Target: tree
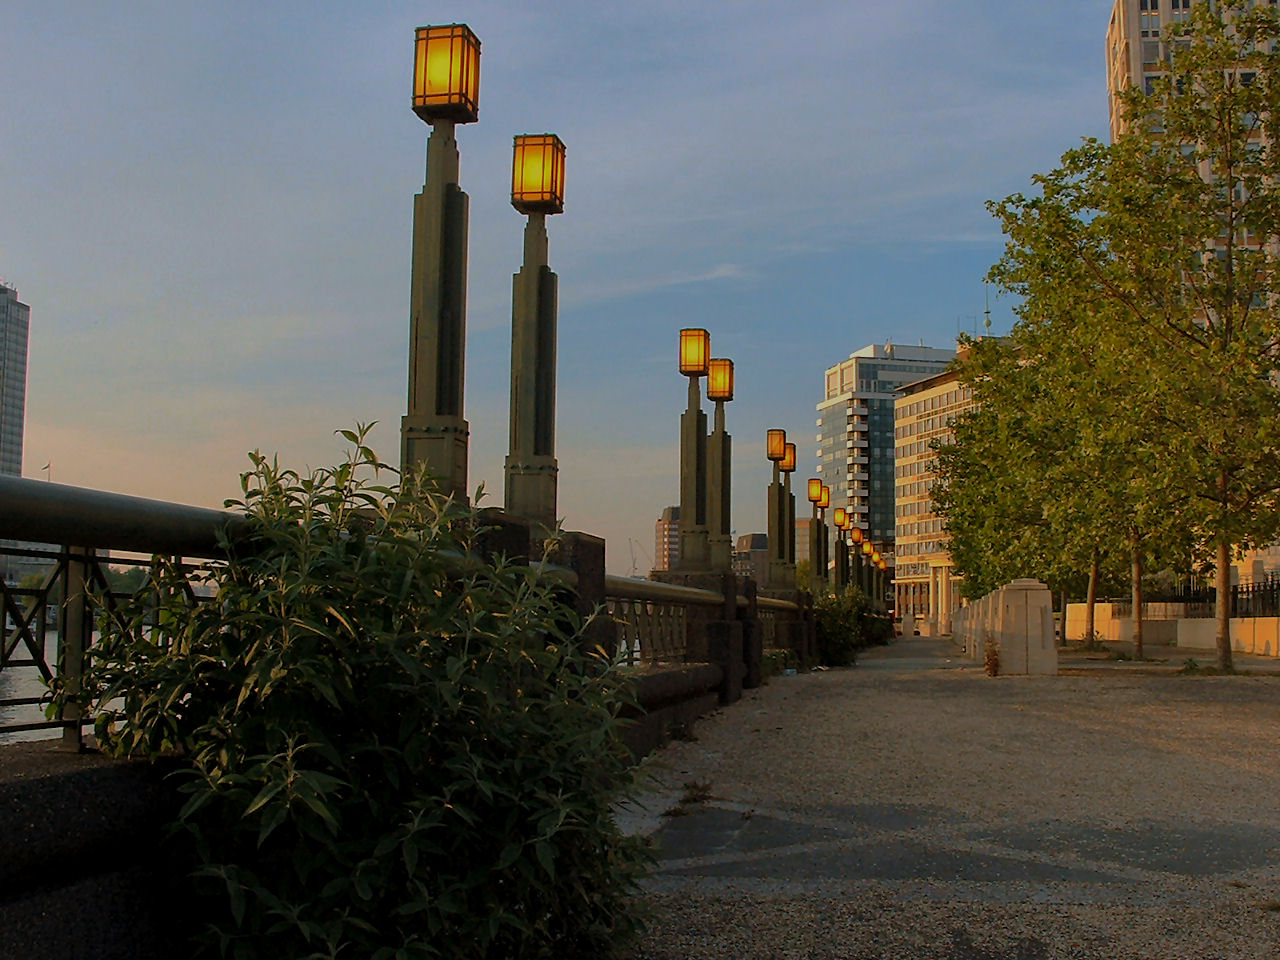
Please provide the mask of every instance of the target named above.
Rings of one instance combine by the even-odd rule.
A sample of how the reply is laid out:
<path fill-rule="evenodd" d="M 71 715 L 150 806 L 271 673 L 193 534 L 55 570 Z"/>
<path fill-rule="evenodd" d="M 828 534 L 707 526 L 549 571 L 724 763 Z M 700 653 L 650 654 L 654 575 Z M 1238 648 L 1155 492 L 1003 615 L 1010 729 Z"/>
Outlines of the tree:
<path fill-rule="evenodd" d="M 1118 436 L 1139 445 L 1141 469 L 1130 477 L 1131 501 L 1144 521 L 1178 519 L 1202 556 L 1211 556 L 1216 571 L 1219 664 L 1231 669 L 1229 626 L 1230 563 L 1234 549 L 1270 542 L 1280 530 L 1280 314 L 1275 278 L 1280 246 L 1280 162 L 1274 126 L 1280 118 L 1280 22 L 1274 9 L 1238 0 L 1196 5 L 1188 22 L 1169 28 L 1170 71 L 1148 94 L 1134 88 L 1123 95 L 1124 116 L 1131 132 L 1108 147 L 1092 140 L 1065 154 L 1060 169 L 1034 179 L 1042 195 L 1011 197 L 993 207 L 1010 239 L 999 270 L 1030 298 L 1042 298 L 1035 309 L 1045 318 L 1067 301 L 1090 309 L 1072 312 L 1094 336 L 1110 367 L 1133 371 L 1125 397 L 1142 415 L 1108 423 L 1098 436 L 1105 442 Z"/>

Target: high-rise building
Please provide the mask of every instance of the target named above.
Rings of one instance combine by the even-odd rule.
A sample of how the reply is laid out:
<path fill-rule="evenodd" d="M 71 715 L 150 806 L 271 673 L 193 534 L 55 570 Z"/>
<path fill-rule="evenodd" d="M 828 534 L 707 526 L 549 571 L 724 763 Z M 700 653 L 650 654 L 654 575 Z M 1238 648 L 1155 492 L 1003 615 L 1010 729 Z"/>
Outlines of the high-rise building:
<path fill-rule="evenodd" d="M 671 571 L 677 568 L 680 555 L 680 538 L 679 533 L 680 507 L 676 505 L 664 509 L 655 524 L 655 571 Z"/>
<path fill-rule="evenodd" d="M 769 558 L 768 537 L 767 533 L 752 533 L 738 536 L 732 558 L 732 568 L 734 573 L 741 577 L 753 579 L 759 587 L 764 587 L 768 585 Z"/>
<path fill-rule="evenodd" d="M 957 371 L 948 370 L 904 387 L 895 405 L 896 460 L 895 609 L 899 615 L 925 618 L 936 633 L 950 633 L 951 612 L 959 605 L 958 579 L 954 571 L 942 517 L 935 512 L 932 499 L 937 459 L 936 442 L 946 443 L 954 436 L 954 420 L 973 406 L 972 389 L 959 382 Z"/>
<path fill-rule="evenodd" d="M 1113 142 L 1126 131 L 1127 125 L 1121 113 L 1118 93 L 1134 86 L 1142 87 L 1147 93 L 1153 92 L 1155 79 L 1166 71 L 1169 60 L 1168 46 L 1162 39 L 1162 31 L 1168 24 L 1184 21 L 1189 17 L 1193 0 L 1115 0 L 1106 35 L 1106 56 L 1111 138 Z"/>
<path fill-rule="evenodd" d="M 22 470 L 29 326 L 29 307 L 17 300 L 17 290 L 0 281 L 0 475 L 21 476 Z"/>
<path fill-rule="evenodd" d="M 825 399 L 817 405 L 818 476 L 831 488 L 831 508 L 845 507 L 869 538 L 891 562 L 895 529 L 894 426 L 894 400 L 903 385 L 943 371 L 955 355 L 954 351 L 920 346 L 916 347 L 889 344 L 868 346 L 851 354 L 847 360 L 828 369 L 825 374 Z"/>

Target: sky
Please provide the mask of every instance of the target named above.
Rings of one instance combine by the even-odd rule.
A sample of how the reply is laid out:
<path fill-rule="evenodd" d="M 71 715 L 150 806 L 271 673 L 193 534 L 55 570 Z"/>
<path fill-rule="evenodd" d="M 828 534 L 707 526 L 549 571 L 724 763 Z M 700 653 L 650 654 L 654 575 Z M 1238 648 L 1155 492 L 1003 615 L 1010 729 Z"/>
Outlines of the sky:
<path fill-rule="evenodd" d="M 678 498 L 678 421 L 688 394 L 675 362 L 679 328 L 707 327 L 714 354 L 736 361 L 736 397 L 726 413 L 733 444 L 733 531 L 763 532 L 770 465 L 764 456 L 765 430 L 782 426 L 799 445 L 798 480 L 813 474 L 815 419 L 825 370 L 871 342 L 951 347 L 958 332 L 981 330 L 985 274 L 1004 246 L 984 203 L 1023 190 L 1083 136 L 1107 137 L 1103 42 L 1112 0 L 1076 0 L 1065 9 L 1020 0 L 812 1 L 795 5 L 738 0 L 555 0 L 436 2 L 6 0 L 0 66 L 0 275 L 31 308 L 24 476 L 210 507 L 238 494 L 248 450 L 261 449 L 300 469 L 338 462 L 345 444 L 333 432 L 374 420 L 373 447 L 395 463 L 406 402 L 410 237 L 413 196 L 423 187 L 427 126 L 409 110 L 413 31 L 418 25 L 466 22 L 482 41 L 479 123 L 458 127 L 462 184 L 471 201 L 465 415 L 471 424 L 470 486 L 486 485 L 485 505 L 500 505 L 509 398 L 511 275 L 520 268 L 523 217 L 509 206 L 511 136 L 553 131 L 567 144 L 565 213 L 548 219 L 551 267 L 560 275 L 557 441 L 560 512 L 566 528 L 605 536 L 609 571 L 643 575 L 653 563 L 655 519 Z M 993 333 L 1009 330 L 1012 303 L 990 291 Z"/>

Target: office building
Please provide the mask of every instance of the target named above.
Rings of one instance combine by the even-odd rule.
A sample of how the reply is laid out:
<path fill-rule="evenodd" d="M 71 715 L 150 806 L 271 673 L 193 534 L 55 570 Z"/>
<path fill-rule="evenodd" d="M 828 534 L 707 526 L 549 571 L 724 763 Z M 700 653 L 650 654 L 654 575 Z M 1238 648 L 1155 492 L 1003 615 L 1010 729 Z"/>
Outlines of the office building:
<path fill-rule="evenodd" d="M 767 587 L 769 563 L 768 534 L 764 533 L 738 535 L 732 559 L 732 569 L 736 576 L 753 579 L 758 587 Z"/>
<path fill-rule="evenodd" d="M 950 632 L 951 612 L 960 605 L 959 593 L 942 519 L 934 510 L 931 492 L 934 486 L 937 457 L 935 443 L 948 443 L 954 436 L 953 424 L 956 418 L 974 405 L 971 388 L 959 383 L 956 371 L 948 370 L 905 386 L 895 404 L 896 555 L 895 572 L 895 609 L 899 615 L 924 619 L 929 628 L 920 631 L 936 635 Z"/>
<path fill-rule="evenodd" d="M 680 507 L 676 505 L 664 509 L 655 524 L 655 537 L 654 572 L 670 572 L 677 568 L 680 555 L 680 538 L 679 533 Z"/>
<path fill-rule="evenodd" d="M 1155 79 L 1166 71 L 1169 58 L 1167 45 L 1162 39 L 1162 32 L 1169 24 L 1184 21 L 1189 17 L 1192 0 L 1115 0 L 1106 34 L 1106 56 L 1111 138 L 1113 142 L 1127 130 L 1118 99 L 1117 93 L 1137 85 L 1149 93 L 1153 91 Z"/>
<path fill-rule="evenodd" d="M 29 326 L 29 307 L 18 300 L 17 290 L 0 280 L 0 475 L 22 476 Z"/>
<path fill-rule="evenodd" d="M 894 400 L 903 386 L 943 371 L 954 357 L 954 351 L 920 346 L 916 347 L 888 344 L 867 346 L 825 372 L 825 398 L 817 407 L 818 476 L 831 488 L 831 508 L 844 507 L 892 565 L 895 527 L 894 428 Z"/>

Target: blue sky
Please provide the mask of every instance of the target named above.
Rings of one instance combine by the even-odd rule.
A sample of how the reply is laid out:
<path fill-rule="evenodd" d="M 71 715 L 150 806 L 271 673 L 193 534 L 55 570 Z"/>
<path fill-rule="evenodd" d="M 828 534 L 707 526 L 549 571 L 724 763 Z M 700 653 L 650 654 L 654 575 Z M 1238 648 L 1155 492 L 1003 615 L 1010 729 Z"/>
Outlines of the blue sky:
<path fill-rule="evenodd" d="M 606 536 L 611 571 L 648 570 L 656 515 L 677 498 L 677 428 L 686 388 L 674 365 L 678 328 L 707 326 L 715 355 L 734 358 L 739 384 L 727 421 L 735 443 L 733 528 L 741 533 L 765 529 L 764 430 L 781 425 L 800 443 L 800 473 L 812 471 L 814 420 L 825 368 L 872 341 L 946 346 L 982 320 L 984 274 L 1003 246 L 983 203 L 1021 189 L 1082 137 L 1107 135 L 1103 42 L 1110 0 L 1075 0 L 1070 13 L 1021 0 L 884 2 L 580 2 L 83 2 L 8 0 L 0 72 L 0 273 L 32 308 L 25 475 L 69 483 L 211 506 L 236 493 L 247 449 L 262 448 L 297 466 L 333 462 L 342 447 L 333 430 L 376 419 L 375 446 L 394 462 L 405 393 L 411 204 L 423 181 L 427 127 L 408 109 L 413 27 L 466 21 L 483 41 L 480 122 L 459 128 L 463 188 L 471 195 L 466 415 L 472 424 L 471 475 L 500 503 L 507 434 L 511 275 L 520 267 L 522 218 L 508 204 L 511 136 L 555 131 L 568 144 L 566 212 L 549 220 L 552 266 L 561 277 L 558 442 L 561 512 L 568 527 Z M 1009 303 L 992 298 L 995 331 L 1009 328 Z"/>

